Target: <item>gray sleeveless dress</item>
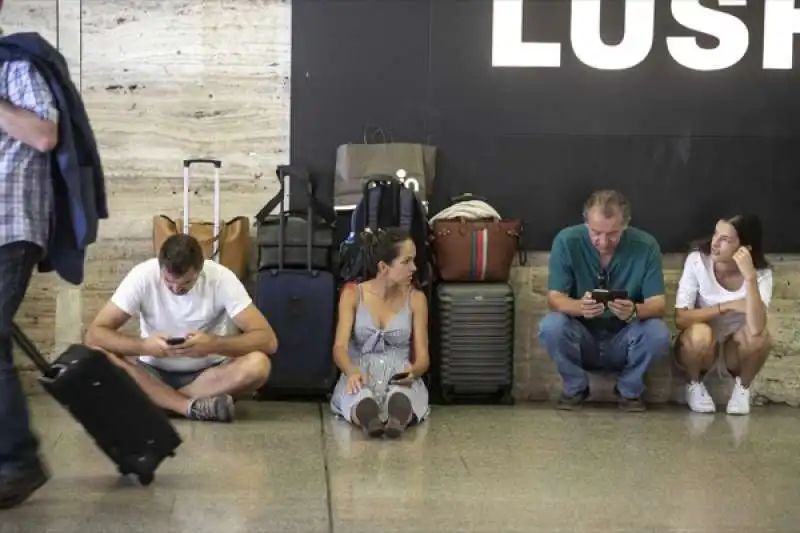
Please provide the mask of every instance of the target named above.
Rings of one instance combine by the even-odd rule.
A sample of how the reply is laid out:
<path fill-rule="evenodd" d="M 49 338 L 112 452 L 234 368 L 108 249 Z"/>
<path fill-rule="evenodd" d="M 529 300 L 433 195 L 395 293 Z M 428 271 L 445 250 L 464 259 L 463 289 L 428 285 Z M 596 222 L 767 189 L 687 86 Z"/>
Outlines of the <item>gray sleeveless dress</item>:
<path fill-rule="evenodd" d="M 405 371 L 410 364 L 411 341 L 413 321 L 409 294 L 400 310 L 391 320 L 385 329 L 379 329 L 363 299 L 362 286 L 358 285 L 358 302 L 348 354 L 353 364 L 359 367 L 367 382 L 356 394 L 347 394 L 347 376 L 341 374 L 331 399 L 331 408 L 334 413 L 351 422 L 352 408 L 364 397 L 374 397 L 382 409 L 382 418 L 386 419 L 386 407 L 388 399 L 392 394 L 401 393 L 407 395 L 411 402 L 413 412 L 421 423 L 430 413 L 428 392 L 422 380 L 418 378 L 409 386 L 389 385 L 388 380 L 392 375 Z"/>

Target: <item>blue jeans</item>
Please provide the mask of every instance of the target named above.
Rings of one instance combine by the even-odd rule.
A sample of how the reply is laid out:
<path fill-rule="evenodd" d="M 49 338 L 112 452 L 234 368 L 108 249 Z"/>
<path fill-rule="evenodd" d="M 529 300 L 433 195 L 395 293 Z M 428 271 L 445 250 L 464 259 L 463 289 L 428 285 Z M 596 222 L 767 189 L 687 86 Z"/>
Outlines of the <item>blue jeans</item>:
<path fill-rule="evenodd" d="M 31 430 L 28 410 L 18 373 L 13 364 L 12 355 L 11 327 L 13 319 L 26 293 L 33 271 L 42 255 L 42 249 L 33 243 L 25 242 L 16 242 L 0 246 L 0 475 L 19 469 L 23 469 L 37 462 L 39 443 Z"/>
<path fill-rule="evenodd" d="M 555 363 L 563 381 L 564 393 L 574 397 L 588 388 L 588 371 L 597 370 L 620 372 L 617 389 L 621 396 L 631 399 L 640 397 L 644 390 L 644 376 L 651 363 L 669 352 L 671 339 L 670 333 L 664 322 L 658 319 L 647 319 L 633 322 L 617 333 L 597 333 L 593 335 L 579 320 L 557 312 L 551 312 L 542 319 L 539 328 L 539 339 L 548 355 Z"/>

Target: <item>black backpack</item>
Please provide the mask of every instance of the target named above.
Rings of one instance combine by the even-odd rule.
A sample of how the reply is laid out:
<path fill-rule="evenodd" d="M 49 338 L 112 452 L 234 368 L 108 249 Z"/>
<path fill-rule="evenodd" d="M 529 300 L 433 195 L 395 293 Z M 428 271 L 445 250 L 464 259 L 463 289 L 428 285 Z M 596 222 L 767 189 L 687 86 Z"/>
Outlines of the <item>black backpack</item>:
<path fill-rule="evenodd" d="M 352 281 L 363 282 L 366 276 L 366 265 L 360 238 L 361 233 L 367 230 L 374 231 L 390 227 L 398 227 L 408 231 L 416 247 L 416 264 L 417 270 L 414 277 L 415 284 L 421 289 L 428 287 L 433 281 L 433 271 L 429 243 L 429 226 L 426 209 L 414 191 L 392 176 L 373 176 L 366 181 L 362 198 L 352 214 L 349 235 L 340 247 L 340 276 L 344 282 Z"/>

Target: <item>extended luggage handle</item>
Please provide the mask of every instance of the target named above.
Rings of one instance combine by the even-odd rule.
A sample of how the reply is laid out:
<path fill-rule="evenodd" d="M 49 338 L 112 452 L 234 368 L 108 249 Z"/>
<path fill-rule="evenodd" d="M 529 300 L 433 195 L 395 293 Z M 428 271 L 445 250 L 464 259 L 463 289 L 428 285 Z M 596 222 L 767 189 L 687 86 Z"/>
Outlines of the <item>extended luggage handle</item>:
<path fill-rule="evenodd" d="M 276 170 L 276 174 L 280 185 L 280 189 L 259 211 L 255 216 L 255 220 L 256 224 L 263 225 L 276 207 L 281 206 L 281 214 L 296 212 L 300 211 L 290 209 L 287 211 L 284 206 L 285 190 L 285 177 L 289 176 L 307 181 L 309 186 L 309 200 L 310 206 L 313 206 L 313 212 L 317 214 L 327 223 L 332 227 L 335 226 L 336 218 L 335 210 L 331 207 L 323 203 L 316 198 L 317 182 L 316 178 L 309 173 L 306 169 L 293 165 L 279 165 Z M 308 221 L 313 223 L 313 218 Z"/>
<path fill-rule="evenodd" d="M 281 188 L 279 192 L 259 213 L 260 216 L 266 209 L 268 215 L 276 205 L 280 205 L 279 221 L 278 258 L 278 269 L 283 271 L 284 265 L 286 230 L 286 214 L 285 203 L 283 200 L 283 195 L 285 191 L 285 181 L 287 176 L 292 177 L 292 172 L 299 173 L 301 178 L 305 178 L 308 189 L 309 200 L 307 210 L 308 221 L 306 225 L 307 229 L 306 244 L 306 266 L 309 273 L 313 272 L 313 266 L 312 255 L 314 236 L 314 213 L 315 205 L 320 203 L 314 197 L 315 189 L 314 182 L 310 177 L 307 171 L 288 165 L 281 165 L 276 168 L 276 173 L 281 184 Z M 273 204 L 270 209 L 270 204 Z"/>
<path fill-rule="evenodd" d="M 190 158 L 183 161 L 184 199 L 183 233 L 189 234 L 190 230 L 189 215 L 189 189 L 190 167 L 194 164 L 210 164 L 214 166 L 214 185 L 213 208 L 213 224 L 212 237 L 206 241 L 212 244 L 212 258 L 217 258 L 220 253 L 221 224 L 220 223 L 220 170 L 222 163 L 220 160 L 208 158 Z"/>
<path fill-rule="evenodd" d="M 53 365 L 45 358 L 27 335 L 19 327 L 16 323 L 12 321 L 11 328 L 11 338 L 23 351 L 34 364 L 42 375 L 39 380 L 45 382 L 56 378 L 62 369 L 58 365 Z"/>

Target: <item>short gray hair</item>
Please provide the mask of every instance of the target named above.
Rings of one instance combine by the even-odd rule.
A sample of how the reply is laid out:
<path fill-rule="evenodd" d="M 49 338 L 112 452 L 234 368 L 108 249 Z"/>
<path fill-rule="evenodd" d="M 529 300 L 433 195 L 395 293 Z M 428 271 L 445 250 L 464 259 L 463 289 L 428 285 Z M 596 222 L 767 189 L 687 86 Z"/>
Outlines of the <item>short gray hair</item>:
<path fill-rule="evenodd" d="M 585 202 L 583 212 L 584 220 L 588 219 L 588 212 L 595 207 L 600 208 L 603 215 L 608 218 L 613 217 L 617 212 L 621 213 L 623 220 L 623 224 L 627 225 L 630 221 L 632 216 L 630 203 L 622 193 L 614 190 L 600 190 L 592 193 Z"/>

